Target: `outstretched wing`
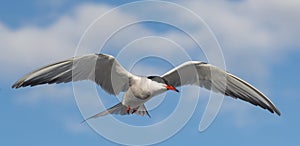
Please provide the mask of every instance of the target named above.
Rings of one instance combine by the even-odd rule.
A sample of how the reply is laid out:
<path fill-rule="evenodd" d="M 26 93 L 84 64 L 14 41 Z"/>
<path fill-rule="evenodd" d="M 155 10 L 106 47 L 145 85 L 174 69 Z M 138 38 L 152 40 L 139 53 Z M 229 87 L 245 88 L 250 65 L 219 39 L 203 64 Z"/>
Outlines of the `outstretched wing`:
<path fill-rule="evenodd" d="M 103 54 L 92 54 L 83 56 L 79 57 L 75 57 L 64 61 L 59 62 L 43 67 L 28 74 L 23 77 L 14 84 L 11 88 L 17 88 L 29 86 L 33 86 L 43 84 L 64 83 L 74 81 L 86 80 L 90 80 L 95 82 L 99 85 L 107 92 L 111 94 L 117 95 L 119 93 L 123 91 L 127 91 L 129 84 L 129 79 L 133 77 L 133 75 L 127 71 L 116 61 L 114 57 L 109 55 Z"/>
<path fill-rule="evenodd" d="M 202 62 L 193 61 L 189 61 L 177 67 L 161 76 L 167 80 L 170 85 L 176 86 L 193 85 L 197 85 L 204 88 L 230 96 L 234 98 L 238 98 L 251 103 L 257 106 L 257 105 L 263 108 L 268 110 L 273 113 L 275 112 L 280 116 L 280 112 L 270 100 L 264 94 L 254 87 L 248 83 L 237 77 L 215 66 Z"/>

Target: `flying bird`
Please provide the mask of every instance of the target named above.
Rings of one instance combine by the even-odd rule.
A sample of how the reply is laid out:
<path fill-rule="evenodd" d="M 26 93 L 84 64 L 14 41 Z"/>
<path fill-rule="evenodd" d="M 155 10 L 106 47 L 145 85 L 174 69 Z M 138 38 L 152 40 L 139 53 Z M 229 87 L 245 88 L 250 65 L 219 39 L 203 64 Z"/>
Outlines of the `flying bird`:
<path fill-rule="evenodd" d="M 26 75 L 13 84 L 11 88 L 17 88 L 29 86 L 34 86 L 43 84 L 64 83 L 73 81 L 88 80 L 92 81 L 99 85 L 104 90 L 108 93 L 113 95 L 117 95 L 121 92 L 125 92 L 121 102 L 110 108 L 86 119 L 86 120 L 103 116 L 109 114 L 115 114 L 124 115 L 135 114 L 143 116 L 146 115 L 150 116 L 144 104 L 153 97 L 169 90 L 179 92 L 179 91 L 176 87 L 188 85 L 196 85 L 228 96 L 246 101 L 252 104 L 268 110 L 272 113 L 281 114 L 280 112 L 270 100 L 270 99 L 257 89 L 245 81 L 217 67 L 207 63 L 198 61 L 189 61 L 182 64 L 161 76 L 137 76 L 127 71 L 113 56 L 105 54 L 91 54 L 82 56 L 70 58 L 70 59 L 51 64 L 36 70 Z"/>

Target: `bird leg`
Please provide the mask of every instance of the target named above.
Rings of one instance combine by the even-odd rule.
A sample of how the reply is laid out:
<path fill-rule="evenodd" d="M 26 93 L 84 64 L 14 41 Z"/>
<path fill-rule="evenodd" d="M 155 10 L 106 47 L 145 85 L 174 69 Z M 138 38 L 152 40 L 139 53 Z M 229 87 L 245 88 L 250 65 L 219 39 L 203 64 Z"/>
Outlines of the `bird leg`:
<path fill-rule="evenodd" d="M 131 114 L 133 114 L 137 111 L 139 107 L 135 107 L 137 108 L 134 108 Z"/>
<path fill-rule="evenodd" d="M 131 108 L 130 107 L 129 105 L 126 110 L 127 114 L 129 114 Z"/>

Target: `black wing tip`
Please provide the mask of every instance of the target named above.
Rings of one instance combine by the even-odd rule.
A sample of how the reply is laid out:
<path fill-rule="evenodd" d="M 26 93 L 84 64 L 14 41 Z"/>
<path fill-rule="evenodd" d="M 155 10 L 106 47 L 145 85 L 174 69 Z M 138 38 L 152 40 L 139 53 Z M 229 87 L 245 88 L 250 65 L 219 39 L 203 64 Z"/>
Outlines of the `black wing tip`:
<path fill-rule="evenodd" d="M 28 86 L 32 87 L 40 84 L 34 84 L 28 83 L 21 81 L 22 82 L 17 82 L 11 86 L 11 88 L 16 89 L 23 87 L 27 87 Z"/>
<path fill-rule="evenodd" d="M 262 107 L 262 108 L 266 109 L 273 114 L 278 114 L 276 115 L 281 116 L 281 112 L 274 106 L 275 107 L 264 107 L 266 108 Z M 258 106 L 257 104 L 256 106 Z"/>
<path fill-rule="evenodd" d="M 147 110 L 146 111 L 146 115 L 149 117 L 147 118 L 151 118 L 151 116 Z"/>
<path fill-rule="evenodd" d="M 274 112 L 279 116 L 281 116 L 281 112 L 277 109 L 275 109 Z"/>
<path fill-rule="evenodd" d="M 267 109 L 273 114 L 277 114 L 275 115 L 281 116 L 281 112 L 277 109 Z"/>
<path fill-rule="evenodd" d="M 11 86 L 11 88 L 15 89 L 20 88 L 18 86 L 14 84 L 14 85 Z"/>
<path fill-rule="evenodd" d="M 272 102 L 270 106 L 268 106 L 268 109 L 271 113 L 276 114 L 279 116 L 281 116 L 281 113 L 277 107 L 276 107 Z"/>
<path fill-rule="evenodd" d="M 23 87 L 23 82 L 18 82 L 14 83 L 11 87 L 12 88 L 17 89 L 21 87 Z"/>

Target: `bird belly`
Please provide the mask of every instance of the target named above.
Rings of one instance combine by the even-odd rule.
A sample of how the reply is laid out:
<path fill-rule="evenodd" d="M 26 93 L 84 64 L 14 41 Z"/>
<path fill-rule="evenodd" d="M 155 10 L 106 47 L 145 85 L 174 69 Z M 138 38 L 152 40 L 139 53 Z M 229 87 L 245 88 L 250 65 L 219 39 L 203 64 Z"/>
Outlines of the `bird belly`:
<path fill-rule="evenodd" d="M 131 83 L 131 87 L 128 89 L 123 98 L 122 104 L 126 106 L 130 106 L 130 108 L 134 108 L 142 105 L 153 97 L 166 91 L 165 87 L 163 87 L 163 85 L 159 83 L 157 83 L 146 78 L 142 78 L 139 80 L 135 80 L 135 81 Z"/>
<path fill-rule="evenodd" d="M 128 106 L 132 108 L 134 108 L 138 107 L 142 105 L 146 102 L 151 98 L 151 94 L 150 93 L 148 94 L 146 93 L 139 95 L 132 94 L 134 93 L 130 90 L 128 90 L 125 94 L 123 98 L 122 103 L 123 105 Z"/>

